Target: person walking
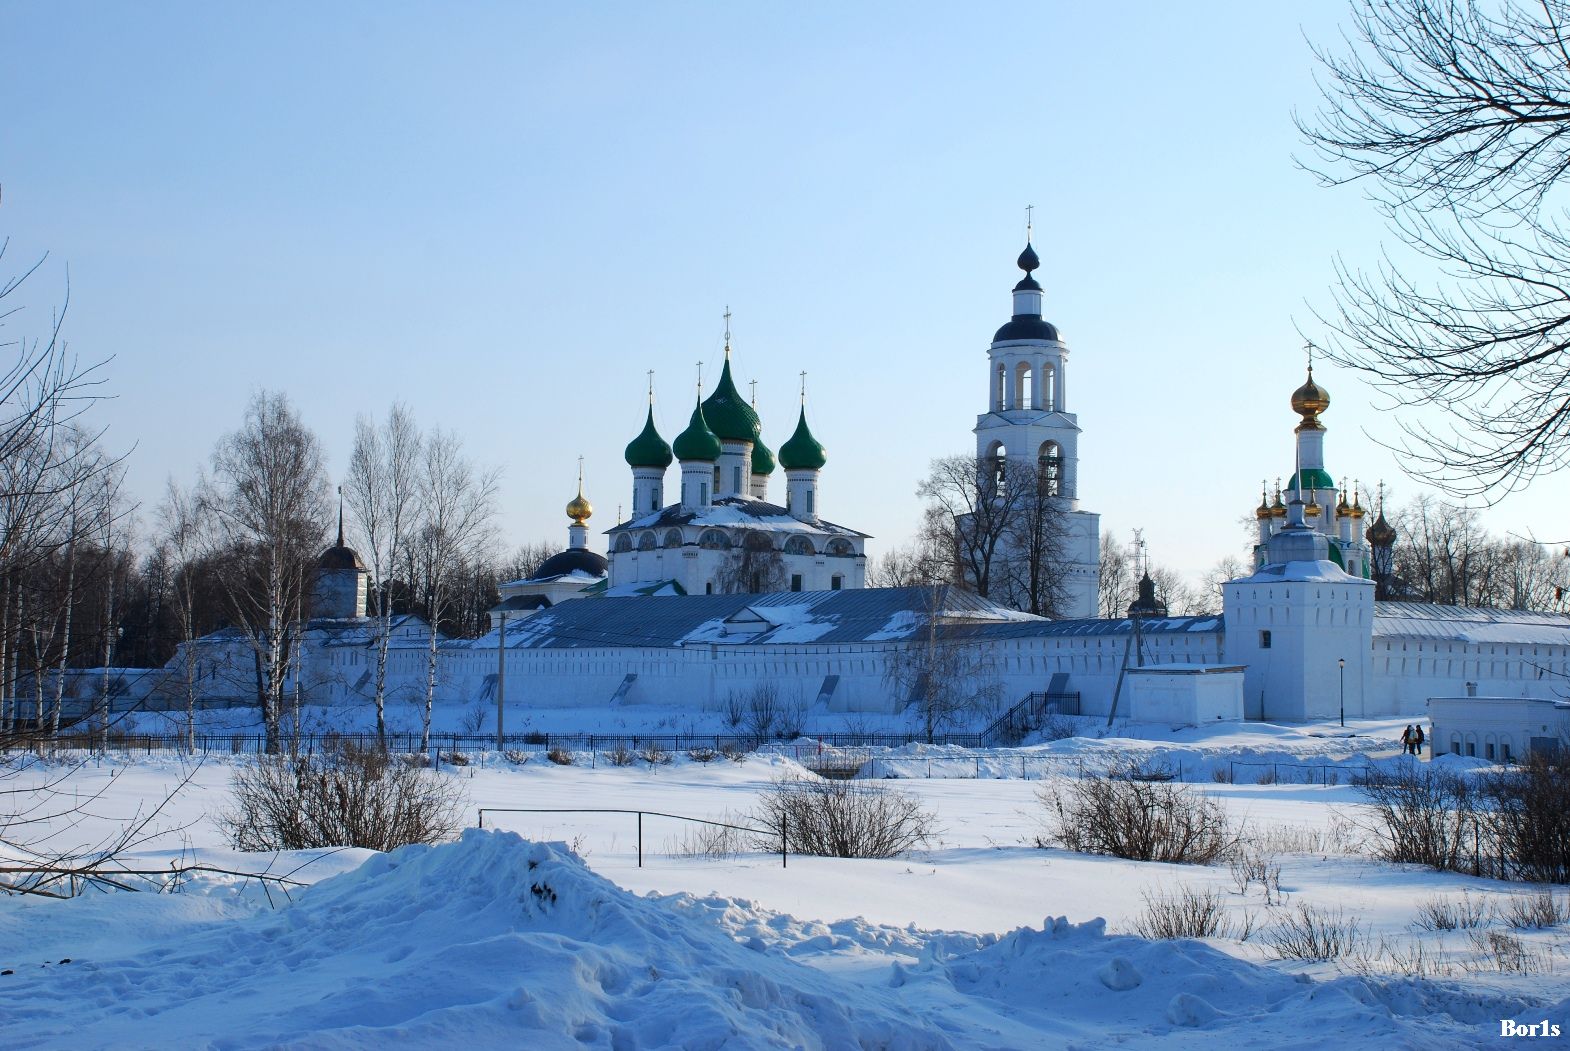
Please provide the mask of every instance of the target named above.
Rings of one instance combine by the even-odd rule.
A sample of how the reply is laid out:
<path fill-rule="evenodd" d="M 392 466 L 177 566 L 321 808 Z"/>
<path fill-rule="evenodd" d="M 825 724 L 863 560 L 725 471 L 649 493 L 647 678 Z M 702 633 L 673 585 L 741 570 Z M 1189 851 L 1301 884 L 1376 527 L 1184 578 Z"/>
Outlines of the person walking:
<path fill-rule="evenodd" d="M 1403 749 L 1403 754 L 1411 754 L 1414 735 L 1414 727 L 1410 724 L 1408 724 L 1402 734 L 1400 739 Z"/>
<path fill-rule="evenodd" d="M 1420 723 L 1414 727 L 1413 750 L 1413 754 L 1419 756 L 1423 753 L 1421 751 L 1426 736 Z"/>

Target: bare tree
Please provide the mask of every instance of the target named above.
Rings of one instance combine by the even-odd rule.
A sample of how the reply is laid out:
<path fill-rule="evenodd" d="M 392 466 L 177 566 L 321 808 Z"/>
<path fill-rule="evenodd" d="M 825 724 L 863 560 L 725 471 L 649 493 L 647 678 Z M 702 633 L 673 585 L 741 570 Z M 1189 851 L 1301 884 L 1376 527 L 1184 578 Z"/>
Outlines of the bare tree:
<path fill-rule="evenodd" d="M 1106 531 L 1101 535 L 1098 587 L 1099 598 L 1098 603 L 1099 615 L 1104 619 L 1120 618 L 1124 616 L 1135 594 L 1136 582 L 1132 567 L 1132 552 L 1119 543 L 1112 532 Z"/>
<path fill-rule="evenodd" d="M 1563 0 L 1354 0 L 1352 30 L 1345 53 L 1315 49 L 1325 72 L 1322 109 L 1297 123 L 1319 156 L 1310 166 L 1326 184 L 1360 182 L 1411 256 L 1403 261 L 1388 254 L 1371 274 L 1338 262 L 1339 289 L 1334 309 L 1320 313 L 1332 334 L 1330 357 L 1362 373 L 1401 407 L 1435 407 L 1445 422 L 1436 429 L 1419 420 L 1402 420 L 1398 445 L 1418 475 L 1461 495 L 1502 495 L 1570 462 L 1570 327 L 1570 242 L 1558 191 L 1570 160 L 1570 5 Z"/>
<path fill-rule="evenodd" d="M 213 453 L 214 476 L 202 499 L 212 515 L 214 538 L 228 554 L 216 563 L 232 620 L 254 657 L 256 702 L 264 720 L 267 752 L 276 753 L 280 747 L 284 684 L 290 661 L 291 621 L 298 615 L 310 567 L 324 542 L 329 508 L 328 489 L 319 443 L 281 393 L 262 392 L 252 397 L 242 428 L 222 439 Z"/>
<path fill-rule="evenodd" d="M 1001 681 L 994 648 L 978 641 L 964 619 L 947 612 L 951 585 L 922 588 L 911 634 L 890 652 L 884 671 L 886 683 L 919 720 L 929 743 L 938 734 L 966 724 L 973 716 L 995 707 L 1001 698 Z"/>
<path fill-rule="evenodd" d="M 414 540 L 414 550 L 430 625 L 426 665 L 425 699 L 422 722 L 422 751 L 428 750 L 431 717 L 438 680 L 438 627 L 447 616 L 465 567 L 477 561 L 494 533 L 495 494 L 499 475 L 496 470 L 478 471 L 464 455 L 459 438 L 448 432 L 435 430 L 424 441 L 418 476 L 423 518 Z"/>
<path fill-rule="evenodd" d="M 716 573 L 717 591 L 726 594 L 759 594 L 784 590 L 786 583 L 786 570 L 782 555 L 774 546 L 769 534 L 756 530 L 745 530 Z"/>
<path fill-rule="evenodd" d="M 188 748 L 194 751 L 199 667 L 196 642 L 199 635 L 197 616 L 197 577 L 201 567 L 201 553 L 211 549 L 210 520 L 197 494 L 180 486 L 171 478 L 167 485 L 165 497 L 159 508 L 160 529 L 159 550 L 172 575 L 173 607 L 181 648 L 179 666 L 185 711 L 185 729 Z"/>
<path fill-rule="evenodd" d="M 374 660 L 372 683 L 378 741 L 386 741 L 385 703 L 388 656 L 393 622 L 392 579 L 394 567 L 409 560 L 411 539 L 417 529 L 424 492 L 419 480 L 423 440 L 409 410 L 401 404 L 394 404 L 380 428 L 365 416 L 359 418 L 344 492 L 370 567 L 374 610 Z"/>

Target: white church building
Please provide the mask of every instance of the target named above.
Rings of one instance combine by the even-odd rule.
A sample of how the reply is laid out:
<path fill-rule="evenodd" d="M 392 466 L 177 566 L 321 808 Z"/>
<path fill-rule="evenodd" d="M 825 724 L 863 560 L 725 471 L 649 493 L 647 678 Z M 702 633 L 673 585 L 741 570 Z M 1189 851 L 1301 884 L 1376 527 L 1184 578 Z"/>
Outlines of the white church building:
<path fill-rule="evenodd" d="M 1017 262 L 1026 275 L 1013 289 L 1013 313 L 987 347 L 987 408 L 975 425 L 978 460 L 1041 473 L 1063 504 L 1071 615 L 1051 620 L 1010 610 L 956 588 L 865 588 L 865 534 L 823 519 L 818 483 L 828 455 L 807 424 L 805 398 L 793 432 L 774 455 L 762 441 L 762 423 L 732 381 L 729 354 L 713 395 L 695 403 L 687 426 L 669 445 L 656 431 L 652 412 L 625 451 L 633 482 L 631 515 L 607 531 L 608 555 L 589 550 L 590 507 L 581 490 L 568 506 L 569 544 L 530 578 L 505 584 L 491 633 L 474 640 L 440 640 L 440 702 L 466 708 L 493 696 L 499 657 L 505 664 L 508 702 L 549 708 L 652 704 L 718 712 L 731 696 L 769 683 L 814 713 L 908 713 L 915 699 L 909 677 L 898 672 L 914 650 L 941 644 L 966 650 L 979 721 L 1041 693 L 1075 698 L 1079 712 L 1179 724 L 1241 718 L 1279 722 L 1423 714 L 1428 698 L 1476 696 L 1554 701 L 1570 693 L 1570 618 L 1564 614 L 1475 609 L 1375 600 L 1396 534 L 1382 514 L 1365 530 L 1359 498 L 1329 472 L 1322 417 L 1331 400 L 1312 374 L 1289 398 L 1295 421 L 1290 484 L 1261 499 L 1255 563 L 1250 574 L 1224 584 L 1221 615 L 1171 618 L 1143 599 L 1130 617 L 1097 619 L 1099 518 L 1078 506 L 1078 418 L 1067 409 L 1067 344 L 1043 315 L 1036 252 L 1028 245 Z M 340 543 L 322 559 L 324 615 L 311 623 L 302 675 L 321 674 L 332 703 L 349 703 L 366 688 L 363 568 Z M 416 651 L 429 644 L 428 627 L 407 623 L 396 668 L 423 675 Z M 783 504 L 769 501 L 771 478 L 785 474 Z"/>

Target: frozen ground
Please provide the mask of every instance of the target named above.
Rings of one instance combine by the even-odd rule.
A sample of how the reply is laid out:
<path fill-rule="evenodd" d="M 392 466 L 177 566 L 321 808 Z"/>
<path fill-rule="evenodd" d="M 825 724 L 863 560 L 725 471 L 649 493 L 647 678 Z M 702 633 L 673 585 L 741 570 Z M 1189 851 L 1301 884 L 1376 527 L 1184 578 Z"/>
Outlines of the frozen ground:
<path fill-rule="evenodd" d="M 635 815 L 488 813 L 504 833 L 470 832 L 458 843 L 379 856 L 359 850 L 264 857 L 229 851 L 213 815 L 225 805 L 232 759 L 210 760 L 192 772 L 172 758 L 98 762 L 70 772 L 65 785 L 85 797 L 106 789 L 64 842 L 88 842 L 191 774 L 138 859 L 160 867 L 181 856 L 233 868 L 291 871 L 314 886 L 272 903 L 255 883 L 205 876 L 170 894 L 94 894 L 67 901 L 0 898 L 0 1043 L 20 1047 L 363 1047 L 444 1045 L 558 1047 L 1420 1048 L 1485 1047 L 1499 1040 L 1500 1020 L 1554 1021 L 1570 1034 L 1570 946 L 1563 928 L 1513 932 L 1494 919 L 1486 929 L 1517 936 L 1532 956 L 1532 973 L 1495 973 L 1464 931 L 1426 932 L 1412 926 L 1420 902 L 1469 892 L 1502 906 L 1526 888 L 1351 857 L 1357 793 L 1345 784 L 1213 783 L 1210 771 L 1240 758 L 1343 769 L 1370 752 L 1391 763 L 1397 723 L 1349 727 L 1245 727 L 1206 734 L 1150 728 L 1140 737 L 1061 741 L 977 756 L 938 750 L 938 777 L 922 777 L 929 750 L 915 746 L 884 757 L 899 789 L 918 794 L 943 831 L 933 848 L 890 862 L 746 854 L 727 859 L 685 856 L 691 825 L 652 816 L 644 818 L 644 868 L 637 867 Z M 1123 761 L 1130 756 L 1181 762 L 1195 789 L 1214 795 L 1280 862 L 1285 905 L 1267 905 L 1257 885 L 1239 893 L 1227 868 L 1132 863 L 1038 848 L 1040 775 L 1053 763 Z M 744 761 L 586 768 L 476 756 L 460 769 L 472 820 L 479 807 L 637 808 L 719 819 L 747 814 L 773 776 L 798 769 L 794 750 Z M 1362 964 L 1278 962 L 1259 937 L 1153 943 L 1128 935 L 1146 897 L 1182 886 L 1217 888 L 1234 920 L 1264 923 L 1301 904 L 1341 911 L 1363 923 L 1370 948 Z M 1418 980 L 1400 972 L 1420 945 L 1433 976 Z"/>

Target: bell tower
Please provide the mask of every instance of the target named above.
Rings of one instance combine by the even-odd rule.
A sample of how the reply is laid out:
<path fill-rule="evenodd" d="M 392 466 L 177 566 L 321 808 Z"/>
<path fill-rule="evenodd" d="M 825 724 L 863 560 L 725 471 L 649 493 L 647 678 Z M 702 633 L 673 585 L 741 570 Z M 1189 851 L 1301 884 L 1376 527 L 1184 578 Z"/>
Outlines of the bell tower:
<path fill-rule="evenodd" d="M 1066 364 L 1070 352 L 1057 327 L 1042 317 L 1043 288 L 1033 274 L 1042 265 L 1031 241 L 1031 227 L 1027 221 L 1027 243 L 1016 262 L 1024 274 L 1012 291 L 1012 318 L 997 330 L 987 352 L 987 411 L 976 418 L 976 455 L 984 482 L 1015 472 L 1035 472 L 1062 512 L 1064 538 L 1061 550 L 1066 572 L 1062 618 L 1091 618 L 1098 615 L 1099 516 L 1079 509 L 1078 451 L 1080 428 L 1066 396 Z"/>

